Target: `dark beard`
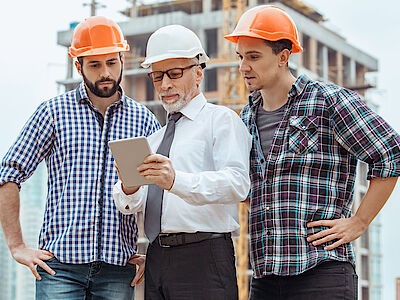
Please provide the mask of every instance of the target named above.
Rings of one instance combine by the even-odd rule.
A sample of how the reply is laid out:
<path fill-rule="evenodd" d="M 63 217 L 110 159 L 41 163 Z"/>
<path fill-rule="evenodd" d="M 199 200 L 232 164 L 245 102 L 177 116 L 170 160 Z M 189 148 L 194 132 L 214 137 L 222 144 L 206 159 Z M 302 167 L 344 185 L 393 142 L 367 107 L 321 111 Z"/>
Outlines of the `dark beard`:
<path fill-rule="evenodd" d="M 93 94 L 99 97 L 104 98 L 108 98 L 114 95 L 117 91 L 119 87 L 119 85 L 122 79 L 122 67 L 121 70 L 118 80 L 116 81 L 112 79 L 108 78 L 103 78 L 95 82 L 94 84 L 88 80 L 82 70 L 82 74 L 84 81 L 85 84 Z M 99 84 L 102 82 L 106 82 L 110 80 L 113 84 L 111 88 L 107 87 L 99 88 Z"/>

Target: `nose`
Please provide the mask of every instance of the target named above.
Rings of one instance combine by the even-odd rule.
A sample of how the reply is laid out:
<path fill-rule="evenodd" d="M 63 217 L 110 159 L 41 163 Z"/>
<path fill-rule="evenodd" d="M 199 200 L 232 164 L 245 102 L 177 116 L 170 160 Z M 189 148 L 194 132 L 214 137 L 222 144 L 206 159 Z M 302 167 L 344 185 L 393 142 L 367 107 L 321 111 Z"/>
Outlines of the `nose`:
<path fill-rule="evenodd" d="M 171 88 L 172 84 L 172 79 L 171 79 L 166 75 L 168 74 L 164 74 L 163 79 L 161 81 L 161 88 L 164 90 L 169 90 L 167 89 Z"/>
<path fill-rule="evenodd" d="M 102 76 L 105 78 L 109 78 L 110 77 L 112 73 L 111 72 L 111 68 L 109 66 L 105 65 L 103 68 L 102 72 Z"/>
<path fill-rule="evenodd" d="M 248 72 L 251 70 L 251 69 L 248 63 L 243 59 L 242 59 L 239 64 L 239 70 L 241 73 Z"/>

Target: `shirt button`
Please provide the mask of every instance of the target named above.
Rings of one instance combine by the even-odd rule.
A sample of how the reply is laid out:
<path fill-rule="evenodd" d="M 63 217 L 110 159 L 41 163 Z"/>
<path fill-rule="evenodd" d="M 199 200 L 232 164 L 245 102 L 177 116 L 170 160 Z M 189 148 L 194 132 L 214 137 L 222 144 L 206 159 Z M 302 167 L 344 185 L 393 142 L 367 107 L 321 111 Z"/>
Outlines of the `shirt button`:
<path fill-rule="evenodd" d="M 264 163 L 264 159 L 261 159 L 260 162 L 263 163 Z"/>
<path fill-rule="evenodd" d="M 273 235 L 272 234 L 272 233 L 269 229 L 267 232 L 268 237 L 269 236 Z"/>
<path fill-rule="evenodd" d="M 270 209 L 269 205 L 267 208 L 266 206 L 266 210 L 269 211 Z"/>
<path fill-rule="evenodd" d="M 258 140 L 258 136 L 255 136 L 255 140 Z"/>

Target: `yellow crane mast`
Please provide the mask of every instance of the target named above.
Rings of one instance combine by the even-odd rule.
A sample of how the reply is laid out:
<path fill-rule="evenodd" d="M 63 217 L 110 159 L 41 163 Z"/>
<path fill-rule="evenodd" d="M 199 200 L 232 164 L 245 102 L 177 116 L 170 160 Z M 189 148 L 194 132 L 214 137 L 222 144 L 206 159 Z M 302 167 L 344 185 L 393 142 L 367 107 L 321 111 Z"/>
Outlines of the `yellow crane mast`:
<path fill-rule="evenodd" d="M 239 300 L 244 300 L 248 299 L 249 290 L 248 259 L 249 252 L 248 247 L 249 243 L 248 238 L 248 211 L 244 204 L 240 202 L 239 209 L 240 235 L 237 240 L 235 245 L 237 261 L 237 275 L 239 294 Z M 244 83 L 239 73 L 238 66 L 234 64 L 227 64 L 231 66 L 224 68 L 222 77 L 223 79 L 222 86 L 220 89 L 220 104 L 234 107 L 238 113 L 240 111 L 237 109 L 247 103 L 247 90 Z M 246 1 L 242 0 L 223 0 L 222 4 L 223 18 L 223 35 L 230 34 L 233 30 L 246 7 Z M 229 63 L 236 61 L 235 46 L 233 43 L 223 42 L 222 60 Z"/>

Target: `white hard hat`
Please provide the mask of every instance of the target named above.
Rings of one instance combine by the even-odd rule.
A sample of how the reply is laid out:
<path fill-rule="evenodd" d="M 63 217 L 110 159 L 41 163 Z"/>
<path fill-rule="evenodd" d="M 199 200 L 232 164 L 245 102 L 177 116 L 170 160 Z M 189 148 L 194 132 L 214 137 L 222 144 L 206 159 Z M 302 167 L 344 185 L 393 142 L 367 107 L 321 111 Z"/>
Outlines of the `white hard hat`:
<path fill-rule="evenodd" d="M 199 55 L 199 64 L 205 66 L 205 64 L 209 59 L 204 50 L 199 39 L 195 33 L 184 26 L 178 25 L 168 25 L 156 30 L 150 37 L 147 44 L 146 55 L 146 60 L 140 65 L 144 68 L 148 68 L 153 63 L 173 58 L 193 58 Z"/>

